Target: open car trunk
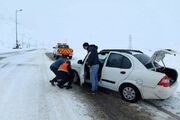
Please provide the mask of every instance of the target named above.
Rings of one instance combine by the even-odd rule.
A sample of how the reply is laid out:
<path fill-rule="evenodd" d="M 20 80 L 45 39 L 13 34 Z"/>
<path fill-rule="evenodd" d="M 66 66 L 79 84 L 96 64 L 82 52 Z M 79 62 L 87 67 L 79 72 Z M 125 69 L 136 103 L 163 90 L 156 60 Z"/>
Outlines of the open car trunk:
<path fill-rule="evenodd" d="M 174 84 L 176 82 L 178 75 L 177 71 L 174 69 L 165 67 L 165 65 L 163 61 L 166 55 L 167 54 L 176 56 L 176 54 L 177 52 L 173 50 L 169 49 L 165 49 L 156 51 L 155 52 L 151 58 L 150 60 L 155 70 L 155 71 L 163 73 L 165 73 L 168 77 L 170 81 L 170 86 Z M 158 65 L 156 65 L 157 63 L 155 62 L 159 62 L 160 61 L 162 62 L 164 66 L 162 67 L 155 67 Z"/>
<path fill-rule="evenodd" d="M 161 68 L 157 68 L 156 71 L 159 72 L 164 73 L 169 77 L 170 81 L 170 86 L 174 84 L 176 81 L 178 77 L 178 74 L 176 70 L 170 68 L 162 67 Z"/>

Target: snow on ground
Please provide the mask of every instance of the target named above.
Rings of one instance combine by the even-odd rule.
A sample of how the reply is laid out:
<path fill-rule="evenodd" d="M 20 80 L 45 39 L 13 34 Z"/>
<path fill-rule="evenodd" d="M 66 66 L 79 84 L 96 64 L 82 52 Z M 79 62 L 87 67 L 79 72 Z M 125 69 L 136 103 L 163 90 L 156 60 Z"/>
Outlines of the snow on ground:
<path fill-rule="evenodd" d="M 14 49 L 4 48 L 0 48 L 0 54 L 9 53 L 10 52 L 14 52 L 26 50 L 30 50 L 28 49 Z"/>
<path fill-rule="evenodd" d="M 88 106 L 77 99 L 72 90 L 60 89 L 53 87 L 47 82 L 54 77 L 53 73 L 49 69 L 49 65 L 53 62 L 46 57 L 43 50 L 38 51 L 34 51 L 23 54 L 21 54 L 14 56 L 10 56 L 6 58 L 0 60 L 0 68 L 4 68 L 0 70 L 1 75 L 0 78 L 0 97 L 1 95 L 0 104 L 0 112 L 1 120 L 50 120 L 48 119 L 55 120 L 60 119 L 64 120 L 68 119 L 79 120 L 89 120 L 93 119 L 91 114 L 88 109 Z M 180 84 L 178 88 L 172 97 L 163 101 L 159 100 L 152 100 L 152 102 L 167 110 L 172 112 L 180 116 Z M 176 56 L 172 56 L 168 55 L 165 59 L 166 66 L 168 66 L 176 69 L 180 75 L 180 53 Z M 160 112 L 154 108 L 147 107 L 147 111 L 157 111 L 156 119 L 158 119 Z M 73 57 L 73 61 L 79 59 L 79 57 Z M 5 52 L 9 52 L 12 50 L 4 51 Z M 52 52 L 51 49 L 47 51 Z M 178 77 L 178 82 L 180 79 Z"/>
<path fill-rule="evenodd" d="M 37 51 L 33 51 L 22 54 L 11 56 L 0 60 L 0 74 L 1 72 L 0 81 L 0 98 L 1 96 L 0 103 L 0 119 L 3 120 L 59 120 L 57 119 L 66 120 L 91 120 L 93 119 L 89 114 L 88 108 L 84 104 L 77 100 L 75 96 L 71 90 L 62 90 L 56 87 L 51 86 L 48 81 L 54 77 L 53 73 L 49 70 L 49 66 L 51 62 L 45 55 L 43 50 L 39 50 Z"/>

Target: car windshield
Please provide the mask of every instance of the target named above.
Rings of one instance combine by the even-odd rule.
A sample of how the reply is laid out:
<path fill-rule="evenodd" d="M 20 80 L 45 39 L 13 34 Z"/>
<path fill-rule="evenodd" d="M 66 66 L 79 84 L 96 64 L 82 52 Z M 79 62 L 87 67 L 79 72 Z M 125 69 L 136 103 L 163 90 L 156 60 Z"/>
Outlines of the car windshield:
<path fill-rule="evenodd" d="M 135 54 L 134 56 L 147 68 L 149 69 L 154 67 L 153 66 L 152 62 L 150 62 L 150 58 L 151 59 L 148 55 L 144 54 Z M 155 66 L 156 67 L 160 67 L 160 66 L 157 62 L 153 62 Z"/>

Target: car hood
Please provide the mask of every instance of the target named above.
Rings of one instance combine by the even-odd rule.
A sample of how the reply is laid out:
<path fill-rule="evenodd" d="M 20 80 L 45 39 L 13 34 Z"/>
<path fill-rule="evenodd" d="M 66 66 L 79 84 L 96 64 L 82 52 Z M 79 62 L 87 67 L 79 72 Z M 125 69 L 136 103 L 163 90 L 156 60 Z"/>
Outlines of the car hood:
<path fill-rule="evenodd" d="M 173 50 L 169 49 L 163 49 L 161 50 L 155 51 L 151 58 L 149 62 L 155 62 L 156 61 L 157 62 L 162 61 L 165 57 L 166 54 L 168 54 L 176 56 L 177 52 Z"/>

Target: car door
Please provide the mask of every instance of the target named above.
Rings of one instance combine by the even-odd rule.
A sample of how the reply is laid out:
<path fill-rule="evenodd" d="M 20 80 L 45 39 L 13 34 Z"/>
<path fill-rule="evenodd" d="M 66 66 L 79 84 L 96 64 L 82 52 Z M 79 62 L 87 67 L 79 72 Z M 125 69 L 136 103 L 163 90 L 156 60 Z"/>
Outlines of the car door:
<path fill-rule="evenodd" d="M 86 67 L 86 63 L 88 58 L 90 54 L 89 52 L 85 57 L 81 64 L 82 64 L 79 72 L 80 82 L 81 85 L 85 82 L 87 74 L 88 74 L 86 70 L 85 71 Z"/>
<path fill-rule="evenodd" d="M 126 53 L 112 52 L 110 52 L 108 58 L 107 58 L 105 63 L 102 69 L 101 76 L 100 85 L 103 87 L 110 88 L 108 89 L 116 90 L 116 92 L 119 88 L 120 83 L 126 79 L 133 69 L 133 65 L 131 60 L 129 56 L 126 55 Z"/>
<path fill-rule="evenodd" d="M 99 54 L 98 52 L 99 64 L 98 77 L 99 81 L 101 77 L 102 69 L 103 67 L 107 57 L 108 57 L 109 53 L 107 52 L 100 52 Z"/>

